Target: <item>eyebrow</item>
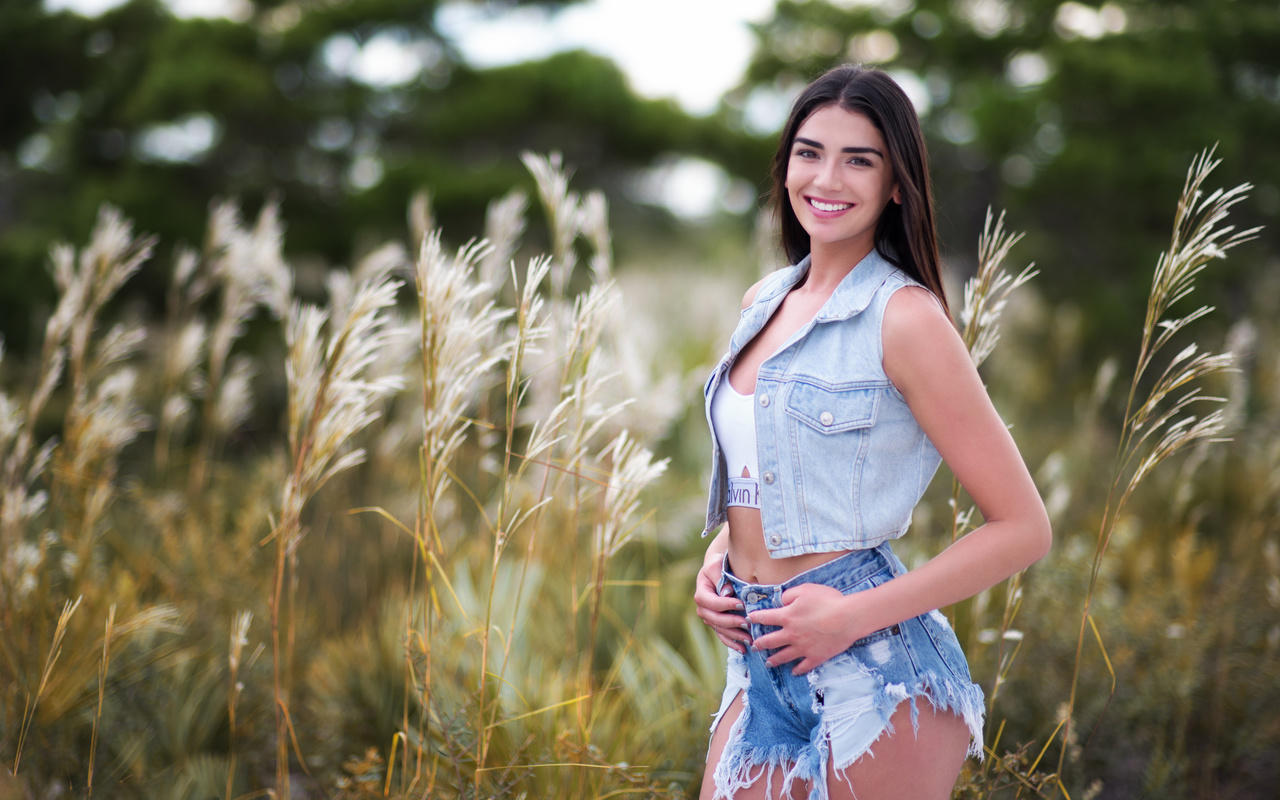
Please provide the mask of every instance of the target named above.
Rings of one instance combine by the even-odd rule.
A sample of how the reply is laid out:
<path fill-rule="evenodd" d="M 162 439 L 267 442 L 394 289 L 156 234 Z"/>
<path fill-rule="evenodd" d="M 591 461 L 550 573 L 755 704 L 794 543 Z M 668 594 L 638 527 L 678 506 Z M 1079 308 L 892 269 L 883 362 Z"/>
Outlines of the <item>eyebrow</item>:
<path fill-rule="evenodd" d="M 878 149 L 871 147 L 850 147 L 841 148 L 842 153 L 858 154 L 871 153 L 876 155 L 884 160 L 884 155 Z M 825 149 L 821 143 L 813 140 L 801 137 L 796 137 L 793 142 L 820 149 Z"/>

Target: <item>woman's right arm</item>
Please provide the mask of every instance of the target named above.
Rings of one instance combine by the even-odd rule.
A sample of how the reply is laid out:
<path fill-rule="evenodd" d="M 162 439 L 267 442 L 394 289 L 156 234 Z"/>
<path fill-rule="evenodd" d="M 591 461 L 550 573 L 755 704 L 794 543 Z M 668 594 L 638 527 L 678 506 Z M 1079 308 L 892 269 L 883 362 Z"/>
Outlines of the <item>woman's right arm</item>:
<path fill-rule="evenodd" d="M 716 588 L 721 576 L 723 558 L 728 548 L 728 528 L 726 524 L 709 545 L 703 564 L 697 575 L 694 597 L 698 615 L 716 634 L 727 647 L 744 655 L 751 640 L 748 631 L 741 626 L 745 623 L 744 607 L 740 600 L 733 595 L 721 596 Z"/>

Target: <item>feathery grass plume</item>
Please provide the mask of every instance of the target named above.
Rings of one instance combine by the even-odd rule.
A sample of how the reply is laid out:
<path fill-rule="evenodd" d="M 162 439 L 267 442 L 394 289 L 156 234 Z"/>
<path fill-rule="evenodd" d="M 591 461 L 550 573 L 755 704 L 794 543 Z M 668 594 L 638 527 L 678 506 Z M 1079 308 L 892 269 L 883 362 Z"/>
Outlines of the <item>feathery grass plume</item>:
<path fill-rule="evenodd" d="M 603 598 L 608 562 L 631 537 L 639 523 L 633 519 L 639 508 L 639 494 L 666 471 L 669 459 L 654 462 L 652 452 L 631 438 L 626 430 L 618 434 L 600 455 L 600 461 L 608 460 L 612 467 L 600 509 L 600 517 L 594 527 L 593 605 L 587 652 L 593 652 Z"/>
<path fill-rule="evenodd" d="M 264 205 L 253 228 L 246 229 L 234 202 L 226 201 L 214 205 L 211 211 L 205 247 L 205 260 L 210 277 L 221 293 L 218 316 L 209 331 L 200 438 L 189 479 L 190 490 L 194 493 L 203 488 L 207 466 L 223 439 L 232 430 L 224 425 L 239 425 L 252 410 L 246 404 L 251 398 L 243 388 L 253 373 L 250 364 L 243 359 L 237 364 L 228 364 L 232 347 L 243 334 L 248 321 L 260 307 L 279 320 L 286 312 L 292 292 L 292 274 L 282 255 L 283 228 L 277 203 L 273 201 Z M 224 390 L 224 383 L 232 376 L 238 384 Z"/>
<path fill-rule="evenodd" d="M 521 154 L 521 161 L 534 177 L 542 204 L 546 212 L 551 235 L 553 267 L 550 276 L 551 297 L 564 299 L 569 279 L 577 263 L 577 255 L 572 245 L 582 230 L 583 212 L 577 193 L 569 191 L 569 173 L 563 168 L 561 154 L 555 153 L 545 156 L 527 151 Z"/>
<path fill-rule="evenodd" d="M 295 565 L 297 548 L 307 532 L 301 516 L 306 503 L 333 476 L 363 461 L 364 449 L 350 447 L 351 439 L 378 416 L 376 402 L 404 386 L 396 375 L 370 379 L 366 374 L 384 346 L 403 332 L 391 325 L 389 312 L 401 283 L 384 275 L 357 288 L 346 316 L 330 318 L 326 312 L 310 304 L 295 303 L 286 324 L 288 403 L 288 440 L 293 469 L 283 488 L 279 518 L 272 533 L 275 543 L 275 567 L 271 599 L 273 666 L 277 736 L 276 791 L 280 797 L 290 797 L 288 747 L 292 733 L 284 675 L 289 670 L 279 637 L 286 568 Z M 285 620 L 289 642 L 293 637 L 291 613 Z"/>
<path fill-rule="evenodd" d="M 190 420 L 193 404 L 192 399 L 201 391 L 203 376 L 200 372 L 208 330 L 206 322 L 198 315 L 198 308 L 212 287 L 210 277 L 197 250 L 185 245 L 175 251 L 171 282 L 166 300 L 166 316 L 163 336 L 157 338 L 154 352 L 158 352 L 162 365 L 160 413 L 156 428 L 155 457 L 157 471 L 167 470 L 173 438 L 182 434 Z"/>
<path fill-rule="evenodd" d="M 999 338 L 999 321 L 1011 293 L 1037 275 L 1033 261 L 1014 278 L 1001 267 L 1011 249 L 1023 238 L 1023 233 L 1005 232 L 1004 227 L 1005 212 L 1002 212 L 992 228 L 992 209 L 988 207 L 982 232 L 978 245 L 978 269 L 976 274 L 966 282 L 964 289 L 964 303 L 960 313 L 963 339 L 975 366 L 980 366 L 992 352 Z"/>
<path fill-rule="evenodd" d="M 76 554 L 82 567 L 87 567 L 97 526 L 117 491 L 115 480 L 120 453 L 143 431 L 150 427 L 150 418 L 145 415 L 136 399 L 137 371 L 131 368 L 123 368 L 110 373 L 97 382 L 92 395 L 71 405 L 64 427 L 65 443 L 58 449 L 54 470 L 61 493 L 54 494 L 66 519 L 65 533 L 76 543 Z"/>
<path fill-rule="evenodd" d="M 71 416 L 82 413 L 89 390 L 85 366 L 90 341 L 102 308 L 149 257 L 154 244 L 154 236 L 134 237 L 131 224 L 112 206 L 102 206 L 88 246 L 78 254 L 68 244 L 55 244 L 51 250 L 50 266 L 60 299 L 47 323 L 36 380 L 23 409 L 12 399 L 6 405 L 7 447 L 0 454 L 0 549 L 11 554 L 31 522 L 47 508 L 47 494 L 36 488 L 51 464 L 55 443 L 52 439 L 35 449 L 35 426 L 54 391 L 69 369 L 72 388 Z M 120 330 L 101 354 L 95 374 L 126 355 L 136 339 Z M 7 568 L 2 578 L 6 597 L 11 597 L 12 586 Z"/>
<path fill-rule="evenodd" d="M 151 254 L 154 237 L 134 237 L 131 224 L 112 208 L 103 207 L 88 246 L 77 256 L 69 246 L 55 246 L 52 257 L 55 280 L 61 293 L 42 348 L 42 375 L 24 413 L 26 426 L 18 433 L 8 464 L 15 470 L 25 467 L 26 475 L 6 474 L 6 504 L 12 497 L 17 513 L 8 536 L 20 538 L 38 513 L 50 508 L 68 549 L 63 558 L 62 569 L 76 582 L 90 565 L 98 524 L 116 493 L 115 478 L 120 451 L 150 424 L 135 399 L 136 372 L 119 364 L 137 351 L 145 336 L 141 329 L 117 324 L 95 342 L 94 336 L 102 309 Z M 65 365 L 71 395 L 63 419 L 61 444 L 51 439 L 32 455 L 32 426 L 60 380 Z M 33 490 L 48 470 L 50 504 L 46 507 L 43 493 Z"/>
<path fill-rule="evenodd" d="M 608 205 L 603 193 L 594 189 L 583 198 L 580 208 L 580 229 L 593 248 L 590 266 L 593 277 L 598 284 L 612 278 L 613 264 L 611 231 L 608 222 Z"/>
<path fill-rule="evenodd" d="M 1102 513 L 1080 625 L 1070 691 L 1064 715 L 1066 735 L 1070 737 L 1087 631 L 1092 627 L 1100 647 L 1104 645 L 1090 614 L 1104 558 L 1119 520 L 1135 489 L 1160 463 L 1194 443 L 1216 440 L 1226 421 L 1221 409 L 1198 416 L 1190 410 L 1198 402 L 1219 403 L 1223 399 L 1204 395 L 1197 384 L 1212 375 L 1232 368 L 1233 353 L 1201 353 L 1194 342 L 1175 354 L 1144 394 L 1145 379 L 1158 353 L 1186 326 L 1213 311 L 1204 305 L 1181 317 L 1170 315 L 1171 306 L 1193 293 L 1195 278 L 1211 260 L 1225 257 L 1227 251 L 1254 238 L 1259 228 L 1237 231 L 1234 226 L 1222 224 L 1233 206 L 1245 199 L 1252 186 L 1247 183 L 1205 195 L 1202 186 L 1217 164 L 1211 147 L 1193 160 L 1178 202 L 1169 249 L 1159 256 L 1149 295 L 1137 362 L 1129 389 L 1113 469 L 1112 481 Z M 1060 776 L 1068 748 L 1062 748 L 1057 768 Z"/>
<path fill-rule="evenodd" d="M 512 344 L 498 341 L 501 326 L 512 312 L 498 308 L 491 298 L 493 287 L 476 280 L 476 266 L 489 250 L 484 242 L 465 245 L 452 257 L 445 255 L 439 231 L 433 231 L 424 239 L 414 271 L 419 310 L 418 326 L 423 387 L 422 400 L 423 439 L 422 444 L 423 532 L 434 537 L 434 512 L 450 482 L 450 464 L 471 423 L 464 412 L 477 401 L 495 367 L 508 357 Z"/>
<path fill-rule="evenodd" d="M 1010 294 L 1038 274 L 1031 263 L 1015 277 L 1004 270 L 1003 264 L 1012 248 L 1021 240 L 1024 234 L 1005 231 L 1003 210 L 993 226 L 993 211 L 988 207 L 983 229 L 978 245 L 978 267 L 975 275 L 966 282 L 964 288 L 964 303 L 960 312 L 961 336 L 975 367 L 980 367 L 994 349 L 999 337 L 999 323 Z M 952 514 L 952 543 L 969 530 L 976 509 L 961 509 L 959 482 L 953 479 L 949 504 Z"/>
<path fill-rule="evenodd" d="M 420 251 L 427 237 L 436 228 L 435 223 L 430 192 L 424 190 L 419 190 L 412 195 L 407 213 L 407 218 L 411 239 L 411 244 L 415 253 Z"/>
<path fill-rule="evenodd" d="M 529 197 L 520 189 L 513 189 L 501 199 L 490 203 L 486 212 L 484 239 L 489 243 L 489 248 L 479 263 L 479 281 L 496 291 L 506 281 L 509 265 L 518 247 L 525 228 Z"/>

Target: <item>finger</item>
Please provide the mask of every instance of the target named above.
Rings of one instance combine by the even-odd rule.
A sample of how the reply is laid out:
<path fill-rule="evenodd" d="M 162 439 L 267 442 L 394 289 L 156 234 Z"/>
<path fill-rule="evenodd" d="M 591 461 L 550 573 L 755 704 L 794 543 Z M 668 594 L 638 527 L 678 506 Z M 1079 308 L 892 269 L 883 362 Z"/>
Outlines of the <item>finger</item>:
<path fill-rule="evenodd" d="M 796 651 L 794 647 L 787 646 L 772 655 L 766 662 L 769 666 L 774 667 L 781 666 L 803 657 Z"/>
<path fill-rule="evenodd" d="M 754 639 L 754 648 L 758 650 L 781 650 L 791 646 L 790 636 L 782 630 L 778 630 L 763 635 Z"/>
<path fill-rule="evenodd" d="M 806 657 L 799 662 L 793 669 L 792 672 L 793 676 L 800 676 L 809 672 L 817 666 L 818 662 Z"/>
<path fill-rule="evenodd" d="M 737 652 L 742 655 L 746 654 L 747 648 L 745 644 L 735 640 L 716 630 L 715 632 L 722 643 L 728 648 Z"/>
<path fill-rule="evenodd" d="M 753 623 L 777 627 L 783 627 L 786 615 L 785 609 L 764 609 L 751 612 L 746 616 Z"/>
<path fill-rule="evenodd" d="M 751 637 L 749 632 L 737 626 L 728 626 L 726 627 L 716 626 L 712 628 L 720 635 L 748 645 L 751 643 Z"/>
<path fill-rule="evenodd" d="M 713 594 L 705 593 L 695 594 L 695 603 L 700 606 L 722 612 L 739 611 L 745 611 L 745 607 L 742 602 L 735 597 L 723 597 Z"/>
<path fill-rule="evenodd" d="M 696 614 L 706 622 L 719 627 L 732 628 L 737 628 L 748 622 L 743 615 L 735 613 L 731 610 L 725 611 L 719 611 L 703 606 L 696 606 Z"/>

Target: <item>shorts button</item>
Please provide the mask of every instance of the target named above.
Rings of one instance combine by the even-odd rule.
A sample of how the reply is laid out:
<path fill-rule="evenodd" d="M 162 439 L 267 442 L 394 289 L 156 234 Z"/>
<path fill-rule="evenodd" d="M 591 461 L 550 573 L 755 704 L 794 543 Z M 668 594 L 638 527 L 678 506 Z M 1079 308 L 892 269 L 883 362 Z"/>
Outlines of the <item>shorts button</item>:
<path fill-rule="evenodd" d="M 771 485 L 774 481 L 774 474 L 770 471 L 765 471 L 762 476 L 763 479 L 766 484 Z"/>
<path fill-rule="evenodd" d="M 829 412 L 823 412 L 820 416 L 820 421 L 823 426 L 828 426 L 832 425 L 834 421 L 834 416 Z"/>
<path fill-rule="evenodd" d="M 759 403 L 761 407 L 768 407 L 770 402 L 768 395 L 762 393 L 759 398 Z"/>
<path fill-rule="evenodd" d="M 782 541 L 781 536 L 775 533 L 775 534 L 770 535 L 769 539 L 771 544 L 775 545 L 780 545 Z"/>

